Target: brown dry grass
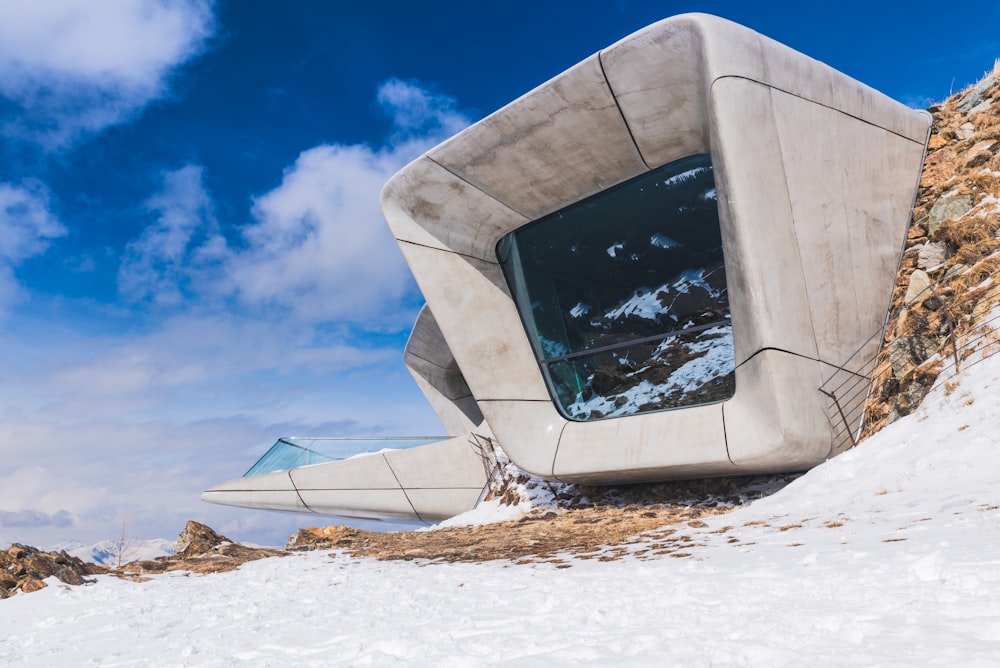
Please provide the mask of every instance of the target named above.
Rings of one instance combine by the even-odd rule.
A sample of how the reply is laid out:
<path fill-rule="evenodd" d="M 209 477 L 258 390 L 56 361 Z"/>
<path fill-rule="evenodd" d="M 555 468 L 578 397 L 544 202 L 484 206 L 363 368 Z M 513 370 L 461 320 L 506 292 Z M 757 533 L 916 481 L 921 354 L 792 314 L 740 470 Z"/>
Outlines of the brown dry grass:
<path fill-rule="evenodd" d="M 422 532 L 381 533 L 339 526 L 302 529 L 289 541 L 290 550 L 339 549 L 358 557 L 372 557 L 382 560 L 424 560 L 436 562 L 479 562 L 502 559 L 520 563 L 538 562 L 565 563 L 565 558 L 613 560 L 631 552 L 641 556 L 652 555 L 690 556 L 686 551 L 698 544 L 684 531 L 691 526 L 705 525 L 698 518 L 730 512 L 728 507 L 630 506 L 625 508 L 595 507 L 561 511 L 551 510 L 536 510 L 519 520 L 472 527 L 454 527 Z M 639 534 L 659 529 L 655 537 L 645 540 Z"/>
<path fill-rule="evenodd" d="M 708 527 L 703 518 L 726 513 L 752 499 L 776 490 L 797 476 L 751 476 L 703 479 L 623 487 L 572 487 L 559 501 L 561 507 L 535 510 L 519 520 L 472 527 L 456 527 L 425 531 L 389 533 L 368 531 L 341 526 L 302 529 L 289 540 L 288 550 L 339 549 L 357 557 L 372 557 L 383 560 L 424 560 L 438 562 L 476 562 L 505 559 L 518 563 L 541 562 L 565 564 L 566 558 L 612 560 L 631 553 L 640 558 L 668 555 L 675 557 L 691 556 L 690 550 L 699 545 L 688 531 Z M 712 533 L 727 533 L 732 527 L 726 526 Z"/>
<path fill-rule="evenodd" d="M 880 356 L 874 372 L 873 391 L 866 407 L 865 438 L 882 428 L 901 400 L 908 411 L 912 409 L 901 396 L 918 397 L 930 387 L 945 364 L 942 360 L 912 368 L 904 378 L 893 378 L 889 358 L 892 341 L 900 337 L 920 337 L 939 342 L 941 360 L 952 358 L 950 334 L 953 328 L 957 341 L 981 325 L 981 316 L 994 304 L 1000 302 L 1000 286 L 990 284 L 1000 271 L 1000 207 L 989 203 L 990 198 L 1000 199 L 1000 87 L 995 84 L 982 98 L 994 100 L 989 108 L 971 115 L 958 111 L 957 106 L 971 87 L 930 108 L 933 118 L 931 137 L 913 214 L 913 219 L 892 300 L 891 315 Z M 927 270 L 935 287 L 912 304 L 904 304 L 904 297 L 921 248 L 927 242 L 945 242 L 950 254 L 943 266 Z M 972 195 L 974 209 L 961 217 L 945 219 L 933 235 L 928 235 L 928 217 L 935 203 L 945 195 Z M 961 140 L 956 130 L 965 123 L 972 123 L 974 131 L 971 137 Z"/>

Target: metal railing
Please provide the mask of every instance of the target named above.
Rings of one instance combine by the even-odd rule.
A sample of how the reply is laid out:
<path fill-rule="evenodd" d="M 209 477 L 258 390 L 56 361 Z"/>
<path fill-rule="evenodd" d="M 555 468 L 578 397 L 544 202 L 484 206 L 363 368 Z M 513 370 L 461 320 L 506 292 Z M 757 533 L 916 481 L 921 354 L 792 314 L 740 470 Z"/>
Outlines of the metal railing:
<path fill-rule="evenodd" d="M 961 283 L 964 274 L 952 272 L 930 285 L 913 298 L 891 312 L 884 332 L 874 334 L 817 388 L 828 400 L 828 415 L 834 427 L 834 452 L 852 447 L 887 424 L 915 409 L 937 379 L 942 376 L 949 378 L 1000 352 L 1000 283 L 988 277 L 978 285 L 965 288 Z"/>

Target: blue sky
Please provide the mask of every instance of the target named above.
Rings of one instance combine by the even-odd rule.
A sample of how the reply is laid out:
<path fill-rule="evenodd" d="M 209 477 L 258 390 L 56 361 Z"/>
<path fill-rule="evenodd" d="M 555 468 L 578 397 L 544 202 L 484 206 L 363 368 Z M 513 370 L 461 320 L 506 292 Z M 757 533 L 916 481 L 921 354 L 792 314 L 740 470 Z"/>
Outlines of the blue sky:
<path fill-rule="evenodd" d="M 465 3 L 148 0 L 38 0 L 32 3 L 0 2 L 0 448 L 0 544 L 16 541 L 43 545 L 73 539 L 88 542 L 116 536 L 123 517 L 135 537 L 174 537 L 187 518 L 204 520 L 234 538 L 275 544 L 308 518 L 209 506 L 198 501 L 200 490 L 241 473 L 280 435 L 434 434 L 442 430 L 401 364 L 401 348 L 422 300 L 378 211 L 378 191 L 387 177 L 422 151 L 605 46 L 660 18 L 694 10 L 733 19 L 821 60 L 911 106 L 923 107 L 977 80 L 1000 54 L 1000 7 L 992 0 L 972 0 L 942 26 L 939 4 L 916 2 L 777 3 L 646 1 L 507 2 L 479 7 Z"/>

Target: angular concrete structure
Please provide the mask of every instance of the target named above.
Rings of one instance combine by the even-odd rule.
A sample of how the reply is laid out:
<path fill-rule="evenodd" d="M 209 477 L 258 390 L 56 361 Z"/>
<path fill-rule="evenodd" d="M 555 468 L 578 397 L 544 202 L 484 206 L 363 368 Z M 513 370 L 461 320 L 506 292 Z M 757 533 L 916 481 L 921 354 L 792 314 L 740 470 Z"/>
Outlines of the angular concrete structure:
<path fill-rule="evenodd" d="M 412 465 L 420 480 L 394 489 L 442 500 L 446 489 L 471 489 L 482 482 L 461 452 L 473 432 L 491 436 L 518 467 L 544 478 L 600 484 L 806 469 L 837 453 L 844 431 L 856 428 L 818 388 L 836 373 L 862 373 L 848 361 L 865 358 L 884 322 L 923 160 L 930 118 L 764 36 L 714 16 L 691 14 L 659 21 L 594 55 L 418 158 L 394 176 L 383 189 L 382 209 L 427 301 L 407 348 L 407 364 L 452 435 L 451 445 L 417 447 L 387 466 L 395 473 Z M 309 508 L 390 517 L 407 504 L 370 501 L 370 490 L 391 488 L 382 473 L 351 460 L 289 471 L 286 478 L 316 477 L 309 485 L 345 489 L 341 472 L 355 485 L 339 499 Z M 206 492 L 206 500 L 261 507 L 281 506 L 222 491 L 237 480 Z M 465 510 L 472 493 L 430 503 L 439 515 Z M 424 516 L 410 498 L 411 515 Z"/>
<path fill-rule="evenodd" d="M 487 426 L 431 314 L 425 307 L 418 317 L 406 347 L 405 363 L 443 424 L 454 437 L 350 438 L 282 438 L 244 476 L 216 485 L 201 496 L 206 502 L 253 508 L 377 519 L 413 519 L 429 522 L 444 519 L 475 507 L 483 496 L 496 464 Z M 378 451 L 369 455 L 347 456 L 359 448 Z"/>

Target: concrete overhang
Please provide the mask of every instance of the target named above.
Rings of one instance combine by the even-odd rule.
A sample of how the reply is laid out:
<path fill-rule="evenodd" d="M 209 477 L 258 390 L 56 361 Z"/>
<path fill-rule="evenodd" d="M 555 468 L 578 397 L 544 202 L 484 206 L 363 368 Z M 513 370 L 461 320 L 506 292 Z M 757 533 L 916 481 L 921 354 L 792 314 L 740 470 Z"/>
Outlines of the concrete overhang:
<path fill-rule="evenodd" d="M 517 466 L 541 477 L 599 483 L 663 479 L 672 477 L 803 469 L 836 453 L 837 417 L 818 387 L 861 348 L 877 343 L 870 337 L 882 327 L 908 223 L 929 129 L 929 118 L 820 63 L 737 24 L 709 15 L 687 14 L 656 23 L 599 52 L 421 156 L 396 174 L 382 190 L 382 208 L 462 377 L 496 438 Z M 736 390 L 731 399 L 715 404 L 586 422 L 568 420 L 555 407 L 498 262 L 496 245 L 503 236 L 544 216 L 660 166 L 694 154 L 709 154 L 714 167 L 736 358 Z"/>

